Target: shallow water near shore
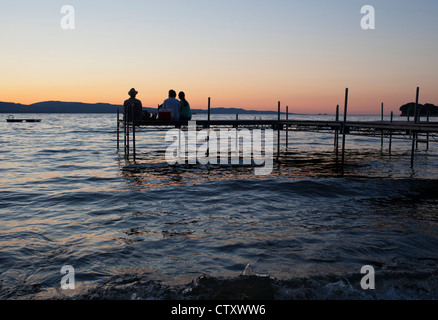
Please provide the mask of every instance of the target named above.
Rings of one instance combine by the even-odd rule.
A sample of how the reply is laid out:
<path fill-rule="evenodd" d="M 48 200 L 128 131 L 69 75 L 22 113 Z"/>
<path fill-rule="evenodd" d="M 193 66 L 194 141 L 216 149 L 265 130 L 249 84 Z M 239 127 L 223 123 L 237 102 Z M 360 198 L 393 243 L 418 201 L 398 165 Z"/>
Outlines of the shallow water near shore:
<path fill-rule="evenodd" d="M 116 115 L 80 115 L 43 114 L 25 116 L 42 119 L 42 123 L 6 123 L 7 114 L 0 117 L 0 299 L 363 299 L 438 299 L 438 150 L 433 142 L 429 151 L 420 145 L 414 167 L 410 167 L 410 141 L 394 141 L 391 156 L 386 141 L 382 150 L 379 138 L 347 137 L 346 165 L 342 167 L 335 155 L 332 134 L 290 132 L 288 149 L 282 139 L 282 152 L 270 175 L 256 177 L 253 166 L 189 165 L 168 165 L 165 160 L 165 132 L 137 132 L 138 162 L 128 161 L 116 149 Z M 75 290 L 63 290 L 60 285 L 63 275 L 60 271 L 64 265 L 73 265 L 75 272 Z M 363 290 L 361 268 L 367 264 L 375 268 L 376 290 Z M 329 116 L 295 116 L 304 119 L 333 119 Z M 351 120 L 375 120 L 379 117 L 355 116 Z"/>

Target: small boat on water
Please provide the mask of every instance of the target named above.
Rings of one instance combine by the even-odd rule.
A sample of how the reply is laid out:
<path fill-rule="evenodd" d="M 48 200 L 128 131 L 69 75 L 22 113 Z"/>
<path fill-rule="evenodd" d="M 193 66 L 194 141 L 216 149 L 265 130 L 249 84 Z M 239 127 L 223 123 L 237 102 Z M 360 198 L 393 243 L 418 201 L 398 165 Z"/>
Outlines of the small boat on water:
<path fill-rule="evenodd" d="M 41 119 L 15 119 L 14 116 L 10 115 L 6 120 L 8 122 L 14 123 L 23 122 L 41 122 Z"/>

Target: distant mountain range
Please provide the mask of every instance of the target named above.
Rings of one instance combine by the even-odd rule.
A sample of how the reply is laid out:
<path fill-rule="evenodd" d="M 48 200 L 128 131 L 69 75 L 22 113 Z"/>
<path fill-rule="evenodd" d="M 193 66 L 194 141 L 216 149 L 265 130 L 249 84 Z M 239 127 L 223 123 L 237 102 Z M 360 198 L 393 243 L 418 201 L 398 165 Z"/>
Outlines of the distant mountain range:
<path fill-rule="evenodd" d="M 51 101 L 41 102 L 29 105 L 19 104 L 14 103 L 0 102 L 0 113 L 117 113 L 118 110 L 123 113 L 123 106 L 103 103 L 91 104 L 86 103 Z M 278 114 L 274 111 L 261 111 L 247 110 L 240 108 L 211 108 L 211 114 Z M 199 109 L 192 109 L 192 113 L 203 114 L 209 113 L 207 110 Z M 143 108 L 151 112 L 157 112 L 157 109 L 153 108 Z"/>

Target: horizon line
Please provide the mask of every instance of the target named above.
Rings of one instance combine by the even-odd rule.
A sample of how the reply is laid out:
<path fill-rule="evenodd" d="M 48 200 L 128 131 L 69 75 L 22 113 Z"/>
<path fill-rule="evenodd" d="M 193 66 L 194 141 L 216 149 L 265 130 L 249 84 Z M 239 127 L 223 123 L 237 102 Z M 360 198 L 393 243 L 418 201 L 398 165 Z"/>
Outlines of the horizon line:
<path fill-rule="evenodd" d="M 12 102 L 0 101 L 0 103 L 5 103 L 26 106 L 30 106 L 41 103 L 53 102 L 58 103 L 72 103 L 94 105 L 108 105 L 116 107 L 123 107 L 123 104 L 116 104 L 108 102 L 98 102 L 94 103 L 90 102 L 70 101 L 52 100 L 47 100 L 45 101 L 40 101 L 29 104 L 25 104 L 18 102 Z M 211 107 L 211 109 L 239 109 L 243 110 L 247 112 L 263 112 L 278 113 L 278 110 L 267 110 L 265 109 L 261 110 L 253 109 L 249 109 L 246 107 Z M 289 112 L 289 114 L 296 115 L 335 115 L 336 113 L 317 112 L 313 113 L 299 113 Z M 372 113 L 368 114 L 364 113 L 354 113 L 355 112 L 349 113 L 349 115 L 364 116 L 379 116 L 382 114 Z M 208 107 L 192 107 L 192 110 L 199 110 L 208 111 Z M 156 107 L 143 106 L 143 108 L 152 109 L 156 109 Z M 286 111 L 280 111 L 280 114 L 286 114 Z M 341 108 L 339 114 L 342 115 Z M 406 104 L 413 103 L 414 102 L 409 102 Z M 5 112 L 0 112 L 1 113 Z"/>

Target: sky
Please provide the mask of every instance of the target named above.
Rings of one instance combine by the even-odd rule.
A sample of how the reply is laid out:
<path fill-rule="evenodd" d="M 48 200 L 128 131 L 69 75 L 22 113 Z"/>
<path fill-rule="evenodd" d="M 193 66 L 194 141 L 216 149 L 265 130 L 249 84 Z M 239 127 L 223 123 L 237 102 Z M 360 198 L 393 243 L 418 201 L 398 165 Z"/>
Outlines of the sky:
<path fill-rule="evenodd" d="M 155 107 L 165 99 L 169 90 L 184 91 L 192 107 L 206 109 L 209 96 L 213 107 L 244 108 L 254 110 L 277 110 L 278 100 L 293 113 L 334 113 L 338 103 L 343 109 L 345 88 L 349 88 L 349 114 L 379 114 L 382 102 L 386 113 L 398 111 L 401 105 L 415 100 L 416 88 L 420 86 L 420 103 L 438 103 L 438 0 L 381 0 L 377 1 L 359 0 L 178 0 L 105 0 L 20 0 L 10 1 L 0 0 L 0 101 L 28 104 L 51 100 L 77 102 L 121 104 L 128 96 L 128 91 L 133 87 L 139 91 L 138 97 L 145 107 Z M 366 14 L 361 13 L 361 7 L 371 5 L 375 11 L 375 29 L 362 30 L 361 22 Z M 74 7 L 74 29 L 65 30 L 60 25 L 66 14 L 60 11 L 65 4 Z"/>

